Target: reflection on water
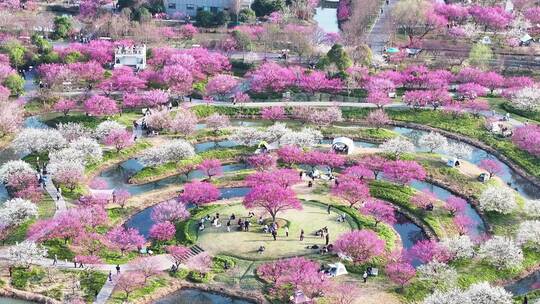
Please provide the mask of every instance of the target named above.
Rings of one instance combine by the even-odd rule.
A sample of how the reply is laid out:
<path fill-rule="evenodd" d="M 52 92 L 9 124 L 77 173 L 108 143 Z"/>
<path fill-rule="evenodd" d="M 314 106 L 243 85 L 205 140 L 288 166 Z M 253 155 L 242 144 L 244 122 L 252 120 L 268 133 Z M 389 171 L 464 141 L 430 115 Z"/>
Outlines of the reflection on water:
<path fill-rule="evenodd" d="M 165 178 L 157 181 L 144 184 L 129 184 L 128 179 L 143 168 L 144 166 L 134 158 L 129 160 L 102 172 L 99 177 L 105 181 L 108 189 L 118 189 L 123 188 L 127 190 L 130 194 L 135 195 L 141 194 L 150 191 L 159 189 L 173 185 L 178 185 L 187 182 L 186 175 L 177 175 Z M 242 170 L 248 168 L 247 164 L 235 163 L 234 164 L 222 165 L 223 172 L 232 172 Z M 189 180 L 205 178 L 205 176 L 203 172 L 199 170 L 194 170 L 189 173 Z"/>
<path fill-rule="evenodd" d="M 230 297 L 224 295 L 213 293 L 208 292 L 195 289 L 183 289 L 167 296 L 156 301 L 155 304 L 252 304 L 253 302 L 244 300 L 234 299 Z"/>
<path fill-rule="evenodd" d="M 4 202 L 9 199 L 9 195 L 5 186 L 3 183 L 0 183 L 0 204 Z"/>
<path fill-rule="evenodd" d="M 151 219 L 151 215 L 152 211 L 155 206 L 144 209 L 130 218 L 125 222 L 126 227 L 133 228 L 137 229 L 143 237 L 148 237 L 150 229 L 155 222 Z M 220 199 L 227 199 L 235 197 L 243 197 L 249 192 L 249 188 L 245 187 L 236 187 L 234 188 L 222 188 L 218 190 L 221 192 Z M 190 208 L 194 208 L 191 205 Z"/>
<path fill-rule="evenodd" d="M 359 140 L 355 140 L 354 143 L 355 147 L 372 148 L 378 147 L 377 146 L 377 144 Z M 321 142 L 321 144 L 331 145 L 333 141 L 332 139 L 323 139 Z"/>
<path fill-rule="evenodd" d="M 427 237 L 420 227 L 415 224 L 402 214 L 403 213 L 396 212 L 396 218 L 397 220 L 393 227 L 397 232 L 399 234 L 402 241 L 402 245 L 404 249 L 409 249 L 415 244 L 419 241 L 427 239 Z M 413 260 L 412 265 L 416 267 L 422 264 L 419 260 Z"/>
<path fill-rule="evenodd" d="M 534 290 L 540 289 L 540 271 L 536 271 L 536 272 L 512 284 L 504 287 L 509 291 L 515 295 L 518 296 L 526 294 Z"/>

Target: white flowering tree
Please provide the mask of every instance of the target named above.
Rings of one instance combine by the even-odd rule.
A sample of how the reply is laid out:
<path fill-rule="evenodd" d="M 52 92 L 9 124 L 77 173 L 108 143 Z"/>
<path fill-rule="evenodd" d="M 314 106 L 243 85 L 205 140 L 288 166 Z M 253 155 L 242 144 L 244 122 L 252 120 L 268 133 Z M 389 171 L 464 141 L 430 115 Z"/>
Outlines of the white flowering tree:
<path fill-rule="evenodd" d="M 466 159 L 470 158 L 472 153 L 472 149 L 469 145 L 459 142 L 451 142 L 446 145 L 446 147 L 445 152 L 449 155 L 459 159 Z"/>
<path fill-rule="evenodd" d="M 49 161 L 50 165 L 55 165 L 62 162 L 77 162 L 83 164 L 85 163 L 85 156 L 83 152 L 79 150 L 72 148 L 65 148 L 49 153 Z"/>
<path fill-rule="evenodd" d="M 516 234 L 516 241 L 520 246 L 537 250 L 540 250 L 540 220 L 531 220 L 529 221 L 525 221 L 521 223 Z"/>
<path fill-rule="evenodd" d="M 522 250 L 519 247 L 512 239 L 500 236 L 495 236 L 480 246 L 479 252 L 479 256 L 487 262 L 499 269 L 519 267 L 522 263 L 524 258 Z"/>
<path fill-rule="evenodd" d="M 124 130 L 127 128 L 126 127 L 115 121 L 111 120 L 101 122 L 94 131 L 94 135 L 98 140 L 102 140 L 106 137 L 114 130 Z"/>
<path fill-rule="evenodd" d="M 473 257 L 475 252 L 474 251 L 474 244 L 471 240 L 469 236 L 465 235 L 461 235 L 441 240 L 441 244 L 450 252 L 454 259 L 468 259 Z"/>
<path fill-rule="evenodd" d="M 33 175 L 37 173 L 31 166 L 31 165 L 24 161 L 20 160 L 12 160 L 14 161 L 9 161 L 3 164 L 0 168 L 0 182 L 5 183 L 9 181 L 14 177 L 18 175 Z"/>
<path fill-rule="evenodd" d="M 514 192 L 510 189 L 505 187 L 495 186 L 491 186 L 484 190 L 480 196 L 479 201 L 479 207 L 484 211 L 492 211 L 504 214 L 508 214 L 517 208 L 517 205 Z"/>
<path fill-rule="evenodd" d="M 482 282 L 471 285 L 467 290 L 462 291 L 458 289 L 454 289 L 447 291 L 436 291 L 431 295 L 424 299 L 423 304 L 513 304 L 512 295 L 502 287 L 496 286 L 492 286 L 486 282 Z"/>
<path fill-rule="evenodd" d="M 58 130 L 52 129 L 45 129 L 25 128 L 16 136 L 12 143 L 12 146 L 16 152 L 23 153 L 34 153 L 48 152 L 66 147 L 67 141 Z"/>
<path fill-rule="evenodd" d="M 14 133 L 19 130 L 23 123 L 24 119 L 24 110 L 21 105 L 17 102 L 6 102 L 0 102 L 0 137 L 3 137 L 8 134 Z"/>
<path fill-rule="evenodd" d="M 47 250 L 34 242 L 30 241 L 24 241 L 9 248 L 9 260 L 17 266 L 23 267 L 27 267 L 32 264 L 34 264 L 47 255 Z"/>
<path fill-rule="evenodd" d="M 255 146 L 259 144 L 265 137 L 265 132 L 262 131 L 255 128 L 242 127 L 236 128 L 230 136 L 229 139 L 241 145 L 248 146 Z"/>
<path fill-rule="evenodd" d="M 447 138 L 438 133 L 434 132 L 430 132 L 423 135 L 419 138 L 418 144 L 422 147 L 428 149 L 431 153 L 435 151 L 436 150 L 444 150 L 448 144 Z"/>
<path fill-rule="evenodd" d="M 458 289 L 452 289 L 448 291 L 437 290 L 432 294 L 423 300 L 422 304 L 474 304 L 470 302 L 470 301 L 462 291 Z"/>
<path fill-rule="evenodd" d="M 457 285 L 457 281 L 458 275 L 456 270 L 452 267 L 444 263 L 436 261 L 432 261 L 422 265 L 417 268 L 418 279 L 423 282 L 433 290 L 435 289 L 446 290 L 453 288 Z"/>
<path fill-rule="evenodd" d="M 413 143 L 404 137 L 398 136 L 387 141 L 380 145 L 379 149 L 380 148 L 383 152 L 391 154 L 393 157 L 398 158 L 402 155 L 406 153 L 415 153 L 415 147 Z"/>
<path fill-rule="evenodd" d="M 514 94 L 511 100 L 513 106 L 519 109 L 527 111 L 536 111 L 540 110 L 540 88 L 536 87 L 526 87 L 514 93 Z"/>
<path fill-rule="evenodd" d="M 264 139 L 268 142 L 274 142 L 278 141 L 286 134 L 292 131 L 288 128 L 287 128 L 285 123 L 280 122 L 276 122 L 271 126 L 267 128 L 264 132 Z"/>
<path fill-rule="evenodd" d="M 525 203 L 524 209 L 527 215 L 534 217 L 540 217 L 540 200 L 527 200 Z"/>
<path fill-rule="evenodd" d="M 290 131 L 284 134 L 279 141 L 280 145 L 286 146 L 287 145 L 292 146 L 307 147 L 311 147 L 318 144 L 323 138 L 323 136 L 321 132 L 317 130 L 309 128 L 304 128 L 300 131 Z"/>
<path fill-rule="evenodd" d="M 0 209 L 0 222 L 5 223 L 9 226 L 16 226 L 21 224 L 31 218 L 34 218 L 38 216 L 38 209 L 37 205 L 28 200 L 20 198 L 15 198 L 5 202 Z"/>
<path fill-rule="evenodd" d="M 69 143 L 77 139 L 85 137 L 90 137 L 91 135 L 91 131 L 79 123 L 69 122 L 67 123 L 60 123 L 57 125 L 57 129 Z"/>
<path fill-rule="evenodd" d="M 79 161 L 60 161 L 49 163 L 48 168 L 51 175 L 54 181 L 61 184 L 66 186 L 68 189 L 73 190 L 78 184 L 84 180 L 84 172 L 85 168 L 83 164 Z"/>
<path fill-rule="evenodd" d="M 514 303 L 512 299 L 512 294 L 506 291 L 503 287 L 497 286 L 492 286 L 486 282 L 482 282 L 471 285 L 465 293 L 466 298 L 468 298 L 471 303 L 476 304 L 510 304 Z"/>
<path fill-rule="evenodd" d="M 188 158 L 195 156 L 195 151 L 193 147 L 190 143 L 186 141 L 181 139 L 177 139 L 166 143 L 159 146 L 150 148 L 143 152 L 139 158 L 139 161 L 146 166 L 154 166 L 171 162 L 176 162 Z"/>
<path fill-rule="evenodd" d="M 70 148 L 80 151 L 83 155 L 86 162 L 91 163 L 101 161 L 103 157 L 103 150 L 97 141 L 91 138 L 87 137 L 80 137 L 80 138 L 73 140 L 69 145 Z"/>

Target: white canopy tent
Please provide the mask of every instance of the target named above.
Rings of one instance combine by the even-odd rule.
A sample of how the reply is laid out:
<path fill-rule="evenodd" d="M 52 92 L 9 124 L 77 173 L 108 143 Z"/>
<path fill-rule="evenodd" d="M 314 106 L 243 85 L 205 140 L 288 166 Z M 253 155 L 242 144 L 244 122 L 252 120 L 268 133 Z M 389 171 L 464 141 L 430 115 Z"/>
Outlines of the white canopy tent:
<path fill-rule="evenodd" d="M 333 151 L 340 153 L 348 154 L 352 154 L 354 150 L 355 147 L 354 142 L 352 139 L 345 137 L 339 137 L 334 139 L 332 143 L 332 147 Z"/>
<path fill-rule="evenodd" d="M 328 265 L 330 268 L 328 274 L 333 277 L 334 277 L 347 274 L 348 273 L 343 263 L 337 262 L 337 263 Z"/>

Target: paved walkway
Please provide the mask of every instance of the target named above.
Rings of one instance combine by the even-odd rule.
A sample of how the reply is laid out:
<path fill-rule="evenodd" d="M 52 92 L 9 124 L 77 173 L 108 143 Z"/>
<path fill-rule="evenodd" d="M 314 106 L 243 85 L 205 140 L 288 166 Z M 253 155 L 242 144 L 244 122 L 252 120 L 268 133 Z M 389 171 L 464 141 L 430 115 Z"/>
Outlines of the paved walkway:
<path fill-rule="evenodd" d="M 58 191 L 56 187 L 53 183 L 52 181 L 52 177 L 50 175 L 46 175 L 44 181 L 45 179 L 45 189 L 46 191 L 51 197 L 55 202 L 56 206 L 56 210 L 55 215 L 56 216 L 62 212 L 67 210 L 67 207 L 66 202 L 64 198 Z"/>
<path fill-rule="evenodd" d="M 373 54 L 382 54 L 384 49 L 388 44 L 392 31 L 392 10 L 398 1 L 399 0 L 389 0 L 389 4 L 387 6 L 385 3 L 382 5 L 383 13 L 379 15 L 372 28 L 368 36 L 367 41 L 368 44 L 372 50 Z"/>

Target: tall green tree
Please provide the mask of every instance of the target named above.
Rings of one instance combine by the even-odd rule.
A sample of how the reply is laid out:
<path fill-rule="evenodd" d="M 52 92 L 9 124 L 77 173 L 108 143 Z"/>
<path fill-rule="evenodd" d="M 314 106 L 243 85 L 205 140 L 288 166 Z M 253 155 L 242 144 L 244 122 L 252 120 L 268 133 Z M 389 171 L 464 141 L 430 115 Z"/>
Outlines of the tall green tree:
<path fill-rule="evenodd" d="M 62 39 L 67 38 L 72 29 L 72 22 L 70 17 L 66 16 L 56 16 L 54 20 L 54 31 L 53 35 L 55 39 Z"/>

